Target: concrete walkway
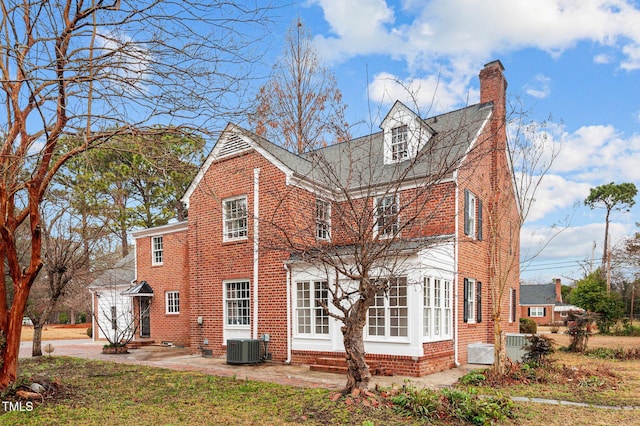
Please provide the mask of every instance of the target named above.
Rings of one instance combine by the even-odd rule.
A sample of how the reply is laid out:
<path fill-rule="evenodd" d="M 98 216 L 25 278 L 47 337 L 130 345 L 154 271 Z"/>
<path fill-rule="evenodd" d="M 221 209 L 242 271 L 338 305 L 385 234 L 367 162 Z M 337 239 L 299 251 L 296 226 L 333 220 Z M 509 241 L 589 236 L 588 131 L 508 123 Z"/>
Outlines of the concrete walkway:
<path fill-rule="evenodd" d="M 347 379 L 344 375 L 311 371 L 308 366 L 296 366 L 270 362 L 265 362 L 253 365 L 231 365 L 226 363 L 226 359 L 208 358 L 191 354 L 190 349 L 155 346 L 148 346 L 130 350 L 129 354 L 115 355 L 106 355 L 101 353 L 103 343 L 96 343 L 89 340 L 62 340 L 58 341 L 42 341 L 43 355 L 48 356 L 44 349 L 48 343 L 52 344 L 54 349 L 50 356 L 68 356 L 130 364 L 151 366 L 183 371 L 199 371 L 210 375 L 276 383 L 301 387 L 322 388 L 337 390 L 344 388 Z M 390 376 L 373 376 L 369 388 L 400 386 L 409 383 L 419 387 L 437 388 L 450 387 L 462 376 L 473 369 L 487 367 L 479 365 L 467 365 L 435 374 L 420 377 Z M 31 342 L 21 342 L 20 358 L 31 356 Z"/>

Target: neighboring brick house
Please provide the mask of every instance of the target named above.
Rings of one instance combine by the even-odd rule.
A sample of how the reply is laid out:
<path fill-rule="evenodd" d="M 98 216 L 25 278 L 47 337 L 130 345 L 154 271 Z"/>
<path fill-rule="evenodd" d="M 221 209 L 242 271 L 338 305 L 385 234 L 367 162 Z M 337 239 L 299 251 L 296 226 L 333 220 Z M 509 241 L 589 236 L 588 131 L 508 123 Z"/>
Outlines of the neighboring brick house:
<path fill-rule="evenodd" d="M 340 322 L 318 307 L 321 302 L 330 305 L 328 287 L 337 282 L 349 289 L 347 276 L 308 261 L 307 252 L 330 242 L 347 250 L 360 248 L 345 229 L 358 220 L 336 215 L 347 202 L 373 215 L 371 228 L 362 233 L 383 242 L 385 233 L 399 225 L 388 220 L 403 202 L 420 212 L 411 228 L 396 242 L 406 248 L 395 257 L 401 267 L 393 272 L 387 293 L 378 296 L 369 311 L 364 337 L 367 360 L 395 373 L 420 376 L 467 362 L 467 345 L 493 342 L 489 267 L 490 247 L 489 206 L 515 200 L 506 152 L 505 109 L 506 85 L 501 62 L 493 61 L 480 72 L 481 103 L 424 120 L 397 101 L 381 124 L 383 131 L 297 156 L 241 127 L 228 124 L 182 199 L 188 208 L 187 221 L 134 233 L 137 248 L 136 279 L 147 282 L 155 292 L 151 304 L 150 339 L 188 340 L 194 353 L 205 350 L 218 357 L 225 357 L 228 340 L 270 338 L 268 348 L 272 361 L 311 364 L 325 357 L 345 357 Z M 502 262 L 509 258 L 518 264 L 519 236 L 507 233 L 519 220 L 515 203 L 509 202 L 499 221 L 502 241 L 496 246 Z M 510 275 L 502 306 L 503 332 L 517 332 L 518 270 Z M 456 167 L 432 186 L 428 196 L 418 192 L 434 168 L 451 161 Z M 171 302 L 179 298 L 179 321 L 171 322 Z M 308 250 L 283 250 L 284 235 L 293 248 L 309 243 Z M 341 188 L 329 183 L 334 178 Z"/>
<path fill-rule="evenodd" d="M 571 304 L 563 303 L 561 288 L 561 279 L 555 279 L 554 282 L 547 284 L 521 284 L 520 289 L 520 295 L 521 317 L 532 319 L 539 325 L 559 325 L 564 323 L 570 311 L 582 311 L 582 309 Z"/>

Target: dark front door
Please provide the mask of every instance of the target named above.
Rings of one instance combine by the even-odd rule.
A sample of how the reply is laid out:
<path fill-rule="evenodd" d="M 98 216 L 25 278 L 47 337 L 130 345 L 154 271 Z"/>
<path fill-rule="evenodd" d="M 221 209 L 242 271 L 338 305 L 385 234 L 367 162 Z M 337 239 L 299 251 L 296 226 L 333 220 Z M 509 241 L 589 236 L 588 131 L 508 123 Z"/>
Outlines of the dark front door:
<path fill-rule="evenodd" d="M 139 297 L 140 303 L 140 337 L 145 338 L 150 338 L 150 307 L 151 297 Z"/>

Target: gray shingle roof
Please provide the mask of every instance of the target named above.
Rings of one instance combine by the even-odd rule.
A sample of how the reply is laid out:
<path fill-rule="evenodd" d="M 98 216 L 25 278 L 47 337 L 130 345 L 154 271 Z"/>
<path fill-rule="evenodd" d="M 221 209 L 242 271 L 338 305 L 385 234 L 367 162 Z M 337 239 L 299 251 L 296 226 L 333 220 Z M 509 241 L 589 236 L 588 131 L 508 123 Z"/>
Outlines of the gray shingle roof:
<path fill-rule="evenodd" d="M 542 284 L 526 285 L 522 284 L 520 287 L 520 305 L 532 305 L 536 304 L 543 305 L 554 305 L 556 301 L 556 287 L 555 282 L 551 284 Z"/>
<path fill-rule="evenodd" d="M 131 285 L 131 281 L 135 279 L 135 253 L 133 252 L 128 255 L 117 262 L 112 268 L 101 275 L 89 285 L 89 289 L 96 289 L 112 287 L 112 286 Z"/>
<path fill-rule="evenodd" d="M 298 176 L 331 188 L 337 187 L 354 190 L 359 188 L 385 184 L 400 179 L 405 180 L 429 175 L 446 168 L 449 172 L 454 169 L 475 140 L 482 127 L 492 112 L 492 103 L 475 105 L 423 120 L 425 124 L 436 132 L 421 150 L 420 160 L 414 163 L 408 160 L 397 164 L 384 164 L 383 148 L 384 136 L 382 131 L 345 142 L 336 144 L 307 153 L 299 155 L 292 153 L 245 129 L 241 129 L 245 135 L 288 167 Z M 321 167 L 329 163 L 332 167 Z"/>

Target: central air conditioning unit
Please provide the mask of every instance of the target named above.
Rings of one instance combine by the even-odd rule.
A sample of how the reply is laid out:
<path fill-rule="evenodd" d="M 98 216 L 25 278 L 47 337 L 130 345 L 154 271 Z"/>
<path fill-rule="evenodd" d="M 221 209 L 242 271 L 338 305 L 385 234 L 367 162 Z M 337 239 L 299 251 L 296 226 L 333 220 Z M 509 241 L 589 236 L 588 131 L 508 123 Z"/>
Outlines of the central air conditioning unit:
<path fill-rule="evenodd" d="M 235 339 L 231 340 L 227 340 L 227 364 L 253 364 L 261 362 L 260 345 L 260 340 L 254 339 Z"/>
<path fill-rule="evenodd" d="M 522 362 L 524 356 L 527 351 L 523 348 L 530 343 L 529 338 L 532 334 L 506 334 L 506 351 L 508 355 L 512 362 Z"/>

